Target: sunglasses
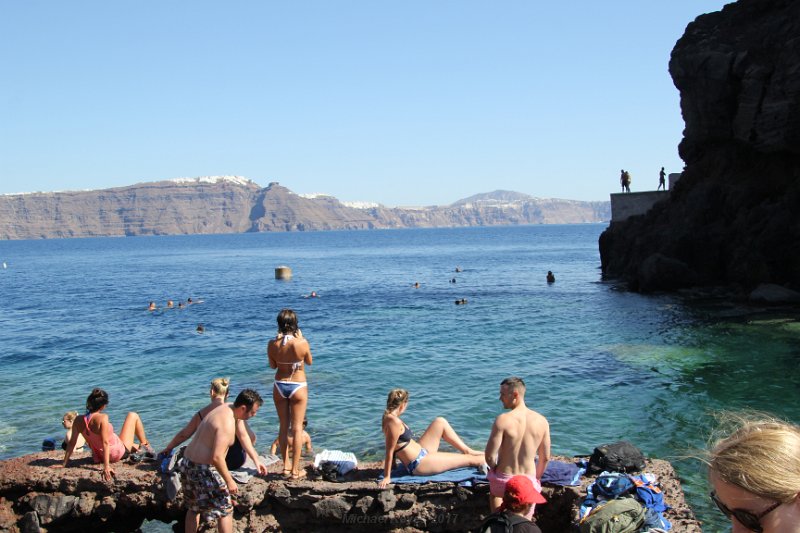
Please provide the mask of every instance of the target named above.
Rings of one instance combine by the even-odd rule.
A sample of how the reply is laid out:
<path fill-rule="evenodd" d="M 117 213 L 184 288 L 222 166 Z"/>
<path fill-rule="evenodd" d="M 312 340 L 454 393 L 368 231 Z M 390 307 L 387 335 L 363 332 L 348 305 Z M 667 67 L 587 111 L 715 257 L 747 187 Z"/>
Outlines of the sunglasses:
<path fill-rule="evenodd" d="M 744 527 L 756 533 L 763 533 L 763 528 L 760 523 L 761 519 L 781 505 L 783 502 L 776 502 L 765 510 L 757 514 L 745 510 L 737 509 L 729 509 L 718 497 L 714 490 L 709 494 L 712 500 L 723 514 L 729 519 L 733 517 Z"/>

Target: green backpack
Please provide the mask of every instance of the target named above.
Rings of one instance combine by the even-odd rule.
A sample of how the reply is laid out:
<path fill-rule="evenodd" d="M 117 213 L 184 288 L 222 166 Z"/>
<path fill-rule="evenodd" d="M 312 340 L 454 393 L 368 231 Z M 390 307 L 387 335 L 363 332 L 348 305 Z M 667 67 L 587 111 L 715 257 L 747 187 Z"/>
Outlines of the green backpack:
<path fill-rule="evenodd" d="M 599 504 L 586 516 L 581 521 L 579 527 L 580 533 L 635 533 L 642 527 L 645 521 L 645 508 L 633 498 L 622 497 Z"/>

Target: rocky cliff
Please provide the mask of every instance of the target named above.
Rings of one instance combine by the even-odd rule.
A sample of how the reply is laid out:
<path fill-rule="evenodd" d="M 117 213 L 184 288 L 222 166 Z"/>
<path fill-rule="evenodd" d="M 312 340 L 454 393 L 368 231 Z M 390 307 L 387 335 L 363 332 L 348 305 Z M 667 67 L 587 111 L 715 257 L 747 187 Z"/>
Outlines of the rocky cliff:
<path fill-rule="evenodd" d="M 214 177 L 155 182 L 105 190 L 22 194 L 0 196 L 0 238 L 5 239 L 230 233 L 270 231 L 292 231 L 525 224 L 602 222 L 610 219 L 609 202 L 585 202 L 551 199 L 540 199 L 518 193 L 499 191 L 478 196 L 449 205 L 419 208 L 351 207 L 330 196 L 303 197 L 274 182 L 264 189 L 252 181 L 237 177 Z"/>
<path fill-rule="evenodd" d="M 634 291 L 668 290 L 697 285 L 732 285 L 748 289 L 760 283 L 773 283 L 797 290 L 800 286 L 800 38 L 800 2 L 792 0 L 741 0 L 726 6 L 722 11 L 701 16 L 689 25 L 674 47 L 668 69 L 681 96 L 681 109 L 686 127 L 678 151 L 687 165 L 669 200 L 656 205 L 648 214 L 611 225 L 599 238 L 603 276 L 625 280 Z"/>

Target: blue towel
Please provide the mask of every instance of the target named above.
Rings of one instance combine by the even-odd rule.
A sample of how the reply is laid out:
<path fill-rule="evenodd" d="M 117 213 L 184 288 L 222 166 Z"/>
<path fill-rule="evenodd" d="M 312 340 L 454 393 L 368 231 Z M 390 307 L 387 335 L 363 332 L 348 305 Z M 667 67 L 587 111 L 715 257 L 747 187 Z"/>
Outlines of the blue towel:
<path fill-rule="evenodd" d="M 395 476 L 396 471 L 392 471 L 392 483 L 398 484 L 405 483 L 414 483 L 421 484 L 435 482 L 445 482 L 466 483 L 486 482 L 486 475 L 482 473 L 479 469 L 472 467 L 461 468 L 450 470 L 437 474 L 429 476 L 401 475 Z M 378 478 L 378 480 L 384 479 L 382 473 Z"/>

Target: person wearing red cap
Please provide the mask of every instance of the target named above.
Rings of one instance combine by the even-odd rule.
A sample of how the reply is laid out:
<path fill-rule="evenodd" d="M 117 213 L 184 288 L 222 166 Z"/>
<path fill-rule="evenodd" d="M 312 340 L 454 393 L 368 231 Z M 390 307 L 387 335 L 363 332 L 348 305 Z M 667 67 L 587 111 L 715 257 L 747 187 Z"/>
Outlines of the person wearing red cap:
<path fill-rule="evenodd" d="M 541 533 L 540 528 L 530 520 L 526 516 L 534 504 L 547 502 L 527 476 L 519 475 L 512 477 L 506 484 L 502 502 L 497 512 L 489 516 L 482 526 L 481 531 L 489 533 L 502 532 L 506 531 L 505 527 L 507 523 L 512 525 L 513 533 Z"/>

